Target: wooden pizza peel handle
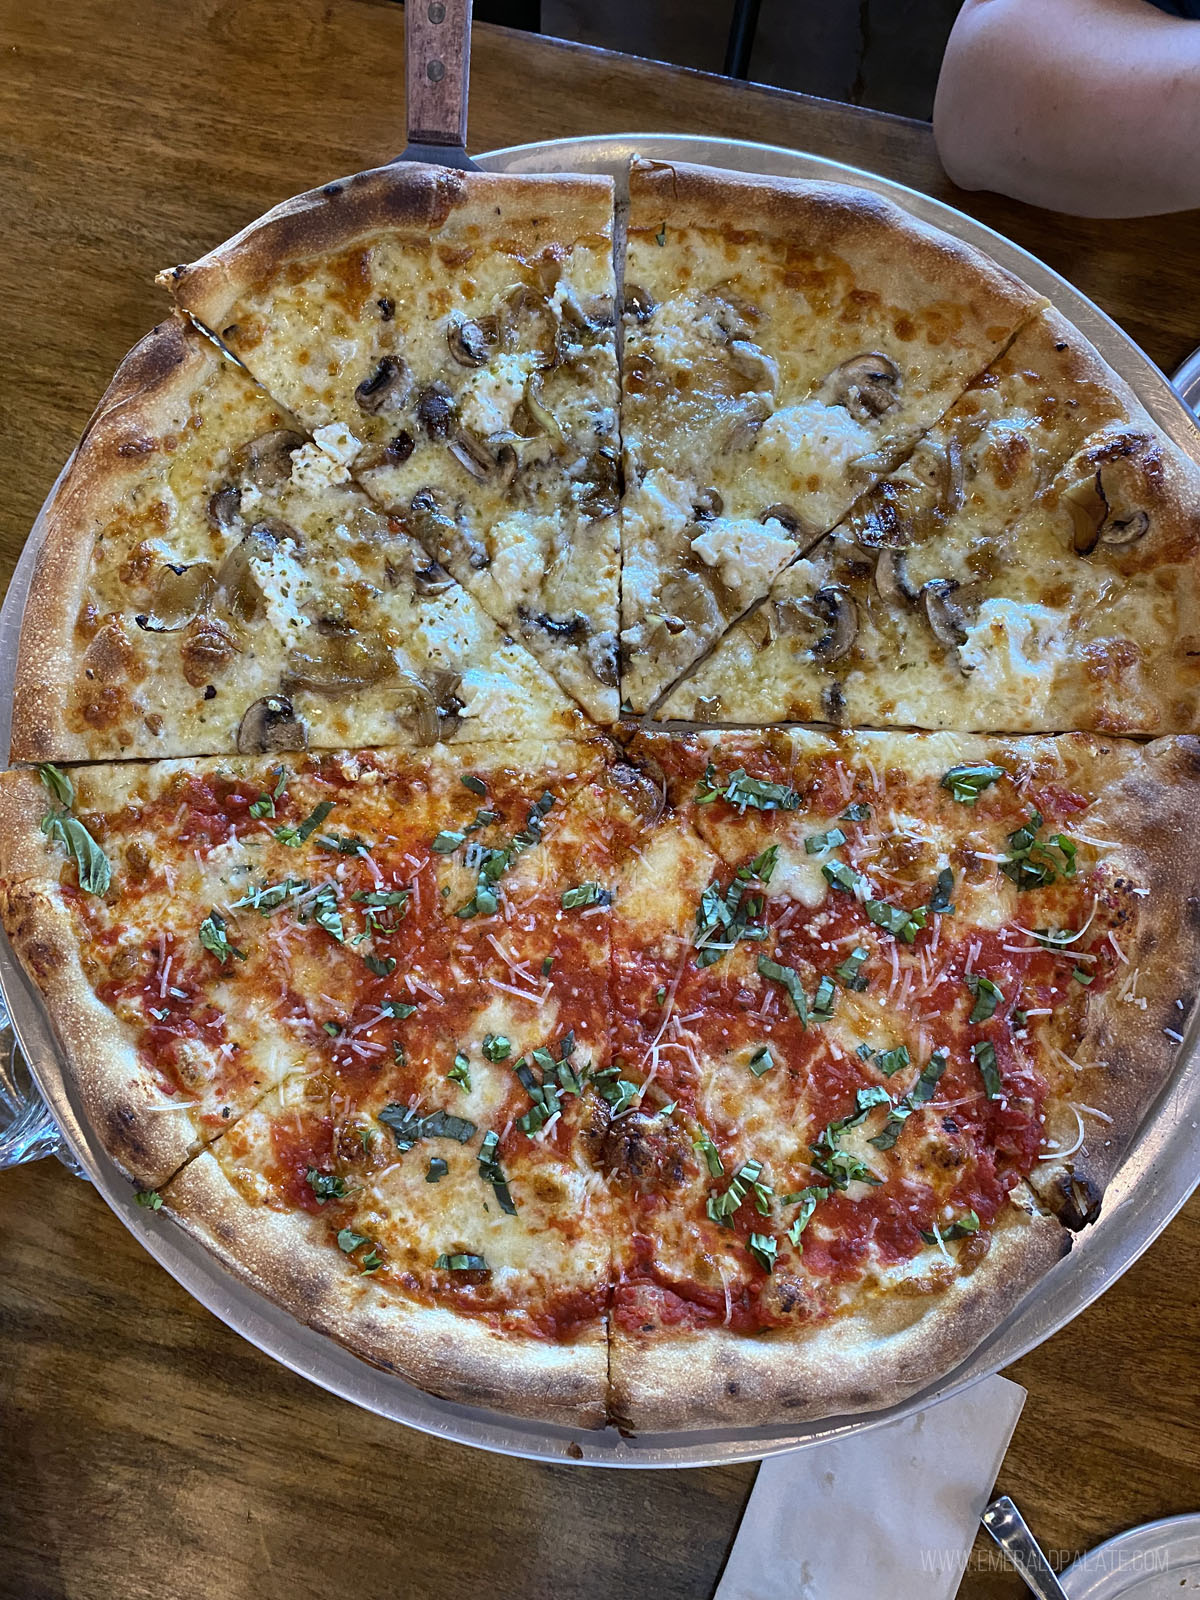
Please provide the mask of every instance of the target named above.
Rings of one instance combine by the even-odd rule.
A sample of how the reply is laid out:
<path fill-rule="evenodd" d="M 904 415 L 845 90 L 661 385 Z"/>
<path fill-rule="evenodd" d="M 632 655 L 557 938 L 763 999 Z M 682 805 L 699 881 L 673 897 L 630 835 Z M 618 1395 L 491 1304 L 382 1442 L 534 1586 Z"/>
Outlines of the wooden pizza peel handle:
<path fill-rule="evenodd" d="M 406 45 L 406 102 L 408 145 L 443 146 L 465 151 L 466 138 L 471 18 L 471 0 L 407 0 L 405 7 Z"/>

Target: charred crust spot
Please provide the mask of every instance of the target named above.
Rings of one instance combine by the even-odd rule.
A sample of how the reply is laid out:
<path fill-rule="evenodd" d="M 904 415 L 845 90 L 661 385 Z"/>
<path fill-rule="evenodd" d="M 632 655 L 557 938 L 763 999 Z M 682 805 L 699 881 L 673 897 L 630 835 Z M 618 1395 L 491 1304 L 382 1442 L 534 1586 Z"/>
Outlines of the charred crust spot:
<path fill-rule="evenodd" d="M 394 300 L 386 296 L 378 299 L 377 304 L 380 312 L 381 318 L 384 322 L 392 321 L 394 315 L 395 307 Z"/>
<path fill-rule="evenodd" d="M 1064 1226 L 1073 1231 L 1078 1231 L 1098 1218 L 1101 1206 L 1102 1194 L 1098 1187 L 1085 1176 L 1076 1171 L 1062 1176 L 1059 1187 L 1062 1203 L 1059 1215 Z"/>
<path fill-rule="evenodd" d="M 142 436 L 141 438 L 124 441 L 117 446 L 117 454 L 124 458 L 136 457 L 152 453 L 156 447 L 154 440 Z"/>

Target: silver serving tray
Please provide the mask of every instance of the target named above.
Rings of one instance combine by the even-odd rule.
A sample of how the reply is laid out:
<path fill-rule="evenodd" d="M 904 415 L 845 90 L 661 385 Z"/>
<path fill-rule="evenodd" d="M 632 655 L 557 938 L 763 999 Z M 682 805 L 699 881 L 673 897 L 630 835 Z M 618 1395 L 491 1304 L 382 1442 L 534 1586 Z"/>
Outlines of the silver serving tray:
<path fill-rule="evenodd" d="M 376 1413 L 441 1437 L 515 1456 L 623 1467 L 703 1466 L 750 1460 L 881 1425 L 930 1405 L 1003 1368 L 1065 1326 L 1134 1263 L 1183 1205 L 1200 1175 L 1200 1066 L 1195 1025 L 1190 1025 L 1173 1080 L 1147 1118 L 1108 1194 L 1099 1220 L 1079 1236 L 1069 1257 L 1054 1267 L 1007 1320 L 955 1371 L 902 1404 L 876 1413 L 773 1428 L 707 1428 L 624 1439 L 612 1428 L 594 1432 L 511 1418 L 438 1399 L 372 1366 L 304 1326 L 238 1281 L 164 1216 L 141 1209 L 86 1122 L 38 995 L 27 982 L 6 941 L 0 936 L 0 985 L 21 1049 L 71 1152 L 118 1218 L 173 1277 L 223 1322 L 285 1366 L 324 1388 Z M 1055 303 L 1131 385 L 1156 420 L 1183 449 L 1200 460 L 1200 428 L 1165 377 L 1114 322 L 1056 273 L 1007 239 L 938 201 L 867 172 L 786 149 L 734 140 L 650 134 L 553 141 L 496 151 L 477 158 L 487 169 L 517 172 L 563 171 L 621 173 L 633 153 L 742 170 L 848 183 L 876 191 L 932 224 L 978 247 Z M 44 534 L 45 506 L 22 553 L 0 615 L 0 759 L 7 764 L 17 644 L 35 555 Z"/>

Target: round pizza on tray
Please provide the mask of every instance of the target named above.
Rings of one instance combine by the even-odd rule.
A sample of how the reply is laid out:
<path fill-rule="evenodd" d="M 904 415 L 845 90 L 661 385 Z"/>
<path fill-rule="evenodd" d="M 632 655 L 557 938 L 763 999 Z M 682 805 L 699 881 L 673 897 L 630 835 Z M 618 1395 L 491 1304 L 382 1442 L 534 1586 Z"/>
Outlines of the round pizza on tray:
<path fill-rule="evenodd" d="M 556 1422 L 647 1431 L 779 1422 L 883 1408 L 947 1373 L 1001 1322 L 1092 1221 L 1144 1113 L 1171 1076 L 1200 961 L 1200 740 L 1200 475 L 1074 327 L 981 255 L 862 190 L 635 161 L 626 240 L 615 263 L 611 182 L 384 167 L 287 202 L 201 261 L 163 274 L 177 308 L 121 365 L 50 508 L 20 641 L 10 771 L 0 776 L 0 915 L 54 1024 L 83 1114 L 146 1204 L 295 1316 L 438 1396 Z"/>

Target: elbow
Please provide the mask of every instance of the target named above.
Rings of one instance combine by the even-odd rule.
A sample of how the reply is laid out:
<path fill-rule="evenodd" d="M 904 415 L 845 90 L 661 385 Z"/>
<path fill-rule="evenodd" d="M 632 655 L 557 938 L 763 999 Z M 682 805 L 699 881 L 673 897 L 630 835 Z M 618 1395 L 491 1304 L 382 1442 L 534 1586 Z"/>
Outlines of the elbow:
<path fill-rule="evenodd" d="M 1003 8 L 999 18 L 968 3 L 960 14 L 948 44 L 938 82 L 933 114 L 933 134 L 939 158 L 950 180 L 966 190 L 1003 189 L 1020 152 L 1016 149 L 1018 132 L 1012 110 L 1020 86 L 1012 81 L 1013 53 L 998 23 L 1004 21 Z"/>

